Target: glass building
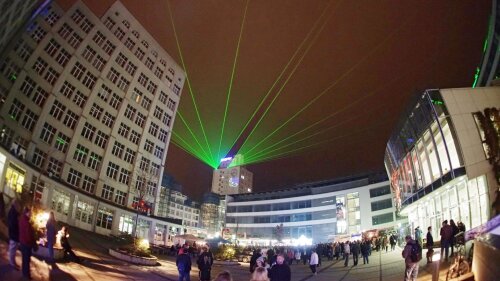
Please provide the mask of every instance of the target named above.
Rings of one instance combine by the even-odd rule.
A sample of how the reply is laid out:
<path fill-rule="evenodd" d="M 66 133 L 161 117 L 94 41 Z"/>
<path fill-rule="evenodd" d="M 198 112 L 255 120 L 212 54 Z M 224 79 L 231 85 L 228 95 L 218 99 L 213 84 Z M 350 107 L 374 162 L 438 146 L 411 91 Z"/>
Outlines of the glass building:
<path fill-rule="evenodd" d="M 487 108 L 497 108 L 500 104 L 500 89 L 496 88 L 468 89 L 429 90 L 416 97 L 402 116 L 396 129 L 388 141 L 385 154 L 385 162 L 399 215 L 408 216 L 410 231 L 420 226 L 422 230 L 432 225 L 434 237 L 438 238 L 442 221 L 452 219 L 463 222 L 468 230 L 487 221 L 489 217 L 491 200 L 497 187 L 497 183 L 491 166 L 488 162 L 487 149 L 477 116 Z M 498 135 L 498 120 L 496 120 L 496 131 Z"/>

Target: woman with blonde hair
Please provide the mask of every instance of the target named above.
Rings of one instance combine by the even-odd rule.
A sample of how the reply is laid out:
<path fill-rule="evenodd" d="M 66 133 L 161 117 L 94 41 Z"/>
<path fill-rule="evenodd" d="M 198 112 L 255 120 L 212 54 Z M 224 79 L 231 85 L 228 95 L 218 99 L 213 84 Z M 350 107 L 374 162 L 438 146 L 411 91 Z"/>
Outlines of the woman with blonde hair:
<path fill-rule="evenodd" d="M 252 277 L 250 281 L 267 281 L 271 280 L 268 278 L 268 272 L 266 268 L 264 267 L 256 267 L 252 275 Z"/>

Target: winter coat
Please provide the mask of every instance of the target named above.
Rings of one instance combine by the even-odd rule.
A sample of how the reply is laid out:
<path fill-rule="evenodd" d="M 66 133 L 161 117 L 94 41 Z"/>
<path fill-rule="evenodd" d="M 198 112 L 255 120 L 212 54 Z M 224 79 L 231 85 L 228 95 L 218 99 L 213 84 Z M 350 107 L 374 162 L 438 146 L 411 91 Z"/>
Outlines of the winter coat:
<path fill-rule="evenodd" d="M 269 277 L 271 281 L 291 281 L 291 272 L 290 267 L 286 264 L 276 264 L 269 270 L 268 277 Z"/>
<path fill-rule="evenodd" d="M 310 263 L 308 264 L 313 265 L 317 265 L 319 262 L 318 254 L 314 252 L 311 254 Z"/>
<path fill-rule="evenodd" d="M 431 233 L 432 232 L 428 232 L 426 238 L 426 244 L 427 248 L 432 248 L 434 244 L 433 237 Z"/>
<path fill-rule="evenodd" d="M 180 269 L 182 268 L 184 272 L 188 272 L 191 271 L 191 259 L 189 255 L 185 253 L 178 255 L 176 261 L 177 268 Z"/>
<path fill-rule="evenodd" d="M 14 206 L 12 206 L 9 211 L 8 216 L 8 225 L 9 239 L 15 241 L 15 242 L 19 242 L 19 214 L 17 210 L 16 210 Z"/>
<path fill-rule="evenodd" d="M 23 245 L 31 247 L 34 247 L 36 244 L 35 235 L 35 231 L 32 225 L 31 226 L 30 218 L 24 215 L 23 215 L 20 220 L 19 225 L 19 242 Z"/>
<path fill-rule="evenodd" d="M 56 236 L 56 224 L 55 220 L 51 221 L 49 220 L 48 222 L 47 220 L 46 227 L 47 243 L 53 245 L 55 244 Z"/>
<path fill-rule="evenodd" d="M 411 256 L 412 246 L 416 244 L 418 242 L 414 241 L 416 240 L 410 239 L 407 243 L 402 253 L 402 257 L 405 259 L 405 263 L 408 265 L 411 265 L 416 263 L 411 260 Z"/>

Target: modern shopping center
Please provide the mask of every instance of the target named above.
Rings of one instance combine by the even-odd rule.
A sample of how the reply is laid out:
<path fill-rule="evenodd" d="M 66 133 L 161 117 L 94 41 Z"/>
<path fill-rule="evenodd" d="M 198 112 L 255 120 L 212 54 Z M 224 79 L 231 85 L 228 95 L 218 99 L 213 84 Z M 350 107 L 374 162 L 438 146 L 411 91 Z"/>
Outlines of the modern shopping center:
<path fill-rule="evenodd" d="M 500 88 L 496 87 L 458 89 L 428 90 L 416 97 L 402 117 L 397 128 L 388 142 L 385 155 L 385 161 L 396 203 L 401 215 L 408 216 L 409 224 L 408 233 L 418 226 L 423 230 L 432 225 L 434 238 L 439 240 L 439 231 L 443 220 L 462 221 L 468 229 L 481 225 L 489 219 L 491 204 L 495 199 L 498 183 L 492 166 L 489 162 L 487 136 L 483 127 L 489 123 L 498 135 L 499 124 L 498 114 L 484 109 L 495 107 L 497 111 L 500 104 Z"/>
<path fill-rule="evenodd" d="M 276 243 L 280 235 L 284 244 L 295 245 L 304 245 L 335 241 L 343 239 L 360 239 L 362 232 L 376 228 L 380 229 L 396 227 L 399 222 L 392 203 L 392 196 L 389 183 L 384 175 L 366 175 L 337 180 L 306 184 L 296 187 L 277 191 L 232 195 L 227 195 L 226 226 L 232 235 L 241 243 L 247 244 L 267 245 Z"/>

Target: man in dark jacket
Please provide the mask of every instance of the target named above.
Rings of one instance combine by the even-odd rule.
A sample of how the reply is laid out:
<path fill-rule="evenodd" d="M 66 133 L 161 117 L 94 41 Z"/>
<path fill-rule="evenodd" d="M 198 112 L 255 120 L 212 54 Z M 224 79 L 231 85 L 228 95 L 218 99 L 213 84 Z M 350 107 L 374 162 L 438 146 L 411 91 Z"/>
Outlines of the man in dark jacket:
<path fill-rule="evenodd" d="M 190 281 L 191 260 L 190 256 L 186 253 L 185 252 L 183 248 L 180 248 L 178 254 L 176 261 L 176 263 L 179 273 L 179 281 Z"/>
<path fill-rule="evenodd" d="M 442 226 L 440 231 L 441 241 L 441 258 L 445 257 L 446 262 L 448 260 L 449 250 L 449 248 L 453 233 L 453 228 L 449 225 L 447 220 L 446 220 L 442 222 Z M 443 253 L 445 253 L 444 257 Z"/>
<path fill-rule="evenodd" d="M 353 260 L 354 266 L 357 266 L 358 262 L 359 252 L 360 254 L 360 249 L 359 242 L 353 242 L 351 247 L 351 251 L 353 256 Z"/>
<path fill-rule="evenodd" d="M 16 265 L 15 259 L 17 248 L 19 241 L 19 221 L 20 205 L 18 201 L 14 200 L 9 211 L 8 216 L 8 221 L 9 243 L 9 261 L 10 265 L 14 267 L 15 269 L 19 269 L 19 266 Z"/>
<path fill-rule="evenodd" d="M 277 257 L 276 259 L 276 263 L 269 271 L 268 275 L 271 281 L 291 281 L 291 272 L 290 267 L 283 261 L 285 260 L 284 255 L 280 253 Z"/>
<path fill-rule="evenodd" d="M 29 280 L 31 279 L 30 270 L 30 261 L 33 249 L 37 250 L 36 249 L 35 231 L 30 221 L 31 212 L 29 208 L 25 208 L 19 222 L 19 237 L 20 247 L 22 254 L 22 271 L 23 277 Z"/>
<path fill-rule="evenodd" d="M 261 251 L 260 249 L 256 249 L 255 251 L 254 249 L 252 256 L 250 260 L 250 271 L 252 274 L 255 269 L 256 265 L 257 258 L 258 259 L 261 255 Z"/>
<path fill-rule="evenodd" d="M 197 263 L 199 269 L 199 273 L 200 281 L 210 281 L 211 279 L 211 269 L 213 262 L 213 256 L 211 252 L 209 251 L 207 247 L 204 247 L 200 250 L 202 251 L 198 258 Z"/>
<path fill-rule="evenodd" d="M 412 246 L 418 243 L 410 237 L 412 236 L 407 235 L 405 238 L 406 240 L 406 245 L 402 253 L 402 256 L 405 260 L 405 276 L 404 281 L 416 281 L 418 275 L 419 263 L 417 262 L 412 261 L 411 256 Z"/>
<path fill-rule="evenodd" d="M 426 255 L 427 259 L 427 263 L 432 263 L 433 248 L 434 243 L 432 233 L 432 228 L 430 225 L 428 228 L 428 232 L 426 238 L 426 246 L 428 250 Z"/>
<path fill-rule="evenodd" d="M 368 257 L 369 253 L 369 247 L 371 247 L 369 241 L 364 241 L 361 245 L 360 247 L 361 253 L 363 257 L 363 264 L 365 264 L 369 263 Z"/>

